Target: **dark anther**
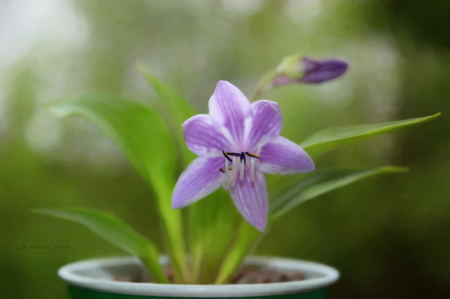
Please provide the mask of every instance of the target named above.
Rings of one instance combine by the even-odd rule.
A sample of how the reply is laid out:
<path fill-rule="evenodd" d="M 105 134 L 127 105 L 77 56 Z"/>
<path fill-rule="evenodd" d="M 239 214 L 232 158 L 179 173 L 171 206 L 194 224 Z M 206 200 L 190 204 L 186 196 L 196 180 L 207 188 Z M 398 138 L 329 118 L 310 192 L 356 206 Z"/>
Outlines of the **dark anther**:
<path fill-rule="evenodd" d="M 232 163 L 232 160 L 227 153 L 223 150 L 223 152 L 222 150 L 223 154 L 228 161 Z"/>
<path fill-rule="evenodd" d="M 244 152 L 243 151 L 240 155 L 240 161 L 242 164 L 242 160 L 244 164 L 246 164 L 246 160 Z"/>
<path fill-rule="evenodd" d="M 247 152 L 245 152 L 245 154 L 251 157 L 256 158 L 260 158 L 260 156 L 258 155 Z"/>
<path fill-rule="evenodd" d="M 220 169 L 221 172 L 225 172 L 225 169 L 221 168 Z"/>
<path fill-rule="evenodd" d="M 227 152 L 228 155 L 233 156 L 240 157 L 240 154 L 238 153 L 231 152 Z"/>

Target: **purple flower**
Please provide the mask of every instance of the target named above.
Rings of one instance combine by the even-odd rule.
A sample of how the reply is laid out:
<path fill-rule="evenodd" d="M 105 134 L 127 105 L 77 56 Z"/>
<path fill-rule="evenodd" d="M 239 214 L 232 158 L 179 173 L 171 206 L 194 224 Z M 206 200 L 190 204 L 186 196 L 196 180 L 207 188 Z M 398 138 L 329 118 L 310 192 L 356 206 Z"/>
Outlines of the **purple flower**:
<path fill-rule="evenodd" d="M 268 192 L 264 173 L 273 174 L 293 174 L 313 171 L 315 167 L 314 163 L 305 151 L 296 144 L 285 138 L 279 136 L 282 126 L 282 118 L 278 104 L 271 101 L 261 100 L 251 104 L 240 90 L 229 82 L 221 81 L 217 84 L 216 90 L 209 101 L 209 115 L 202 114 L 191 117 L 182 126 L 186 144 L 191 151 L 199 156 L 187 167 L 178 180 L 172 196 L 172 208 L 181 208 L 191 204 L 217 190 L 220 186 L 229 191 L 237 209 L 248 222 L 259 230 L 264 231 L 267 225 L 268 217 Z"/>
<path fill-rule="evenodd" d="M 301 83 L 316 84 L 335 79 L 341 76 L 345 73 L 348 68 L 348 63 L 342 60 L 332 59 L 327 59 L 319 61 L 305 57 L 295 63 L 299 64 L 298 65 L 298 73 L 303 74 L 300 78 L 293 78 L 286 74 L 279 74 L 272 82 L 274 86 L 283 85 L 294 83 Z"/>

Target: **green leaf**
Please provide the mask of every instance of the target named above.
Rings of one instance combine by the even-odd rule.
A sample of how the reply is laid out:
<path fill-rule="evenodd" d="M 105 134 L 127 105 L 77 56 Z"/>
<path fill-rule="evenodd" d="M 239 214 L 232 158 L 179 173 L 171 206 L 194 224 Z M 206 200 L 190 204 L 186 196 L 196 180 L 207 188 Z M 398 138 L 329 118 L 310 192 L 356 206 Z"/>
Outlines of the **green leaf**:
<path fill-rule="evenodd" d="M 192 276 L 191 283 L 197 283 L 206 284 L 213 283 L 221 263 L 223 256 L 227 250 L 235 235 L 236 227 L 241 219 L 229 197 L 228 192 L 224 192 L 218 191 L 211 195 L 194 204 L 189 207 L 189 232 L 190 240 Z M 169 86 L 151 74 L 144 66 L 140 65 L 139 70 L 154 88 L 160 101 L 159 105 L 167 116 L 168 121 L 176 138 L 184 165 L 187 166 L 196 156 L 188 150 L 185 144 L 181 126 L 187 119 L 195 115 L 195 111 L 181 95 L 175 91 Z"/>
<path fill-rule="evenodd" d="M 192 283 L 197 284 L 209 284 L 213 283 L 217 275 L 224 256 L 232 243 L 236 233 L 237 228 L 242 220 L 242 216 L 237 211 L 230 197 L 228 192 L 221 188 L 205 198 L 193 204 L 189 209 L 189 231 L 191 250 Z"/>
<path fill-rule="evenodd" d="M 302 203 L 306 201 L 344 186 L 375 175 L 391 173 L 399 173 L 407 171 L 407 168 L 385 166 L 377 169 L 360 171 L 350 170 L 332 170 L 314 173 L 308 176 L 304 176 L 301 181 L 291 188 L 280 197 L 270 202 L 269 223 L 265 233 L 261 234 L 254 228 L 246 222 L 242 223 L 239 228 L 234 241 L 223 261 L 217 278 L 215 284 L 223 284 L 228 282 L 248 253 L 255 248 L 259 240 L 261 240 L 276 220 L 285 213 Z"/>
<path fill-rule="evenodd" d="M 143 104 L 126 99 L 116 95 L 94 93 L 83 95 L 74 100 L 60 100 L 51 102 L 46 105 L 58 114 L 65 115 L 78 115 L 88 120 L 96 126 L 108 137 L 114 141 L 145 181 L 149 187 L 154 189 L 157 199 L 157 208 L 163 224 L 163 231 L 168 242 L 172 266 L 176 280 L 180 282 L 187 279 L 188 274 L 185 257 L 185 248 L 183 236 L 181 211 L 171 209 L 171 196 L 175 183 L 174 177 L 175 151 L 173 141 L 164 123 L 157 113 L 149 107 Z"/>
<path fill-rule="evenodd" d="M 389 133 L 406 128 L 410 126 L 418 124 L 435 119 L 441 115 L 441 113 L 436 114 L 431 116 L 398 121 L 379 124 L 350 126 L 346 127 L 330 128 L 322 131 L 308 138 L 299 144 L 311 157 L 320 154 L 340 146 L 380 135 Z"/>
<path fill-rule="evenodd" d="M 34 212 L 45 214 L 79 223 L 85 226 L 112 244 L 118 247 L 126 252 L 139 257 L 149 269 L 158 283 L 169 283 L 162 267 L 159 262 L 158 252 L 155 245 L 138 233 L 131 227 L 120 219 L 111 214 L 99 211 L 88 209 L 74 207 L 76 208 L 52 209 L 44 209 L 34 210 Z"/>
<path fill-rule="evenodd" d="M 375 169 L 359 171 L 343 170 L 336 170 L 320 172 L 310 176 L 289 190 L 282 196 L 273 201 L 271 205 L 270 220 L 274 221 L 287 212 L 304 202 L 308 200 L 350 184 L 354 183 L 360 180 L 371 177 L 376 175 L 394 173 L 402 173 L 408 171 L 408 168 L 398 167 L 386 166 Z"/>
<path fill-rule="evenodd" d="M 228 282 L 232 277 L 235 272 L 243 260 L 256 245 L 258 240 L 261 240 L 265 234 L 262 234 L 256 229 L 244 220 L 242 220 L 237 232 L 235 239 L 232 245 L 225 256 L 219 270 L 219 273 L 216 279 L 215 284 L 224 284 Z M 269 230 L 267 227 L 266 232 Z"/>
<path fill-rule="evenodd" d="M 185 98 L 168 85 L 164 83 L 159 79 L 150 73 L 148 69 L 143 65 L 138 65 L 139 70 L 152 86 L 157 94 L 159 101 L 159 105 L 168 119 L 169 126 L 176 138 L 177 143 L 181 156 L 184 165 L 186 166 L 196 157 L 193 153 L 189 151 L 184 142 L 184 138 L 181 126 L 187 119 L 197 114 L 194 108 L 187 102 Z"/>

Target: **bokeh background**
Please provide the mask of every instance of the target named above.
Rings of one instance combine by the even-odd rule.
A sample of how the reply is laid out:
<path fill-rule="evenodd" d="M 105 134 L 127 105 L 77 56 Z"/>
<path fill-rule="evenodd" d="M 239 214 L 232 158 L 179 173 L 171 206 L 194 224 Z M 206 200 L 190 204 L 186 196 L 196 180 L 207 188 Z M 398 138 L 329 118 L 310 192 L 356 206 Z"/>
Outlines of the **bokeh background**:
<path fill-rule="evenodd" d="M 238 0 L 147 1 L 91 0 L 1 0 L 0 8 L 0 298 L 67 298 L 65 285 L 57 277 L 56 270 L 66 263 L 89 258 L 121 254 L 120 250 L 110 245 L 80 225 L 31 213 L 32 208 L 80 206 L 102 209 L 115 213 L 158 244 L 162 244 L 151 193 L 117 148 L 87 121 L 77 118 L 59 119 L 43 108 L 44 102 L 94 90 L 118 93 L 152 104 L 155 94 L 136 69 L 136 62 L 144 62 L 151 71 L 182 93 L 199 112 L 207 112 L 207 102 L 218 80 L 229 80 L 249 95 L 260 76 L 277 65 L 284 56 L 299 52 L 315 57 L 343 57 L 351 63 L 350 72 L 340 80 L 317 86 L 288 86 L 264 94 L 264 98 L 279 101 L 284 117 L 283 135 L 298 142 L 321 129 L 332 126 L 374 123 L 444 113 L 438 120 L 387 136 L 344 147 L 316 159 L 318 167 L 340 166 L 365 168 L 386 165 L 408 166 L 412 170 L 407 174 L 372 178 L 305 203 L 283 218 L 260 246 L 256 253 L 319 261 L 335 266 L 341 271 L 342 279 L 333 289 L 332 298 L 450 298 L 450 159 L 450 120 L 450 5 L 448 1 L 392 0 L 292 0 L 288 1 Z M 22 247 L 61 243 L 71 247 L 47 255 L 38 250 L 28 252 Z"/>

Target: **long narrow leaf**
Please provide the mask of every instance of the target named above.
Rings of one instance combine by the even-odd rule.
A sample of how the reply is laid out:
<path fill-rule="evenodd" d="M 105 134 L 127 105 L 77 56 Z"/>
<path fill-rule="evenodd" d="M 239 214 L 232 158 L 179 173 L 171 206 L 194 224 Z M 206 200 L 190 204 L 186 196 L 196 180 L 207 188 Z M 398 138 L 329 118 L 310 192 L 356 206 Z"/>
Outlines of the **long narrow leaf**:
<path fill-rule="evenodd" d="M 45 214 L 82 224 L 107 241 L 128 253 L 138 256 L 148 268 L 153 275 L 156 282 L 161 283 L 168 283 L 168 280 L 160 263 L 158 253 L 155 245 L 138 233 L 131 227 L 120 219 L 111 214 L 99 211 L 88 209 L 74 207 L 76 208 L 52 209 L 44 209 L 34 210 L 34 212 Z"/>
<path fill-rule="evenodd" d="M 183 236 L 181 214 L 180 210 L 171 210 L 171 194 L 175 184 L 174 175 L 175 152 L 173 141 L 163 122 L 156 112 L 148 106 L 114 95 L 95 93 L 93 94 L 86 94 L 74 100 L 60 100 L 51 102 L 46 105 L 54 111 L 63 115 L 78 115 L 88 120 L 96 126 L 108 137 L 114 141 L 148 185 L 156 192 L 158 210 L 162 219 L 165 236 L 169 244 L 169 251 L 176 280 L 181 282 L 187 278 L 188 273 L 185 258 L 185 248 Z"/>
<path fill-rule="evenodd" d="M 274 201 L 274 203 L 277 208 L 271 212 L 271 221 L 274 221 L 287 212 L 302 203 L 308 200 L 350 184 L 354 183 L 363 179 L 382 174 L 397 173 L 405 172 L 409 169 L 401 167 L 384 166 L 373 170 L 355 171 L 345 171 L 339 170 L 333 174 L 333 171 L 326 173 L 319 173 L 315 176 L 308 178 L 308 181 L 315 183 L 300 184 L 289 191 L 281 198 Z"/>
<path fill-rule="evenodd" d="M 237 227 L 242 220 L 242 216 L 237 211 L 229 195 L 229 193 L 223 190 L 219 190 L 189 207 L 189 214 L 191 249 L 191 254 L 193 278 L 192 283 L 207 284 L 213 283 L 218 273 L 223 258 L 230 246 L 235 236 Z"/>
<path fill-rule="evenodd" d="M 140 72 L 147 80 L 151 84 L 157 95 L 159 100 L 159 106 L 163 107 L 164 112 L 169 120 L 169 126 L 172 130 L 176 138 L 177 143 L 181 156 L 184 165 L 186 166 L 196 157 L 193 153 L 189 151 L 184 143 L 183 133 L 180 125 L 185 122 L 189 118 L 195 115 L 196 113 L 195 109 L 187 102 L 185 98 L 172 88 L 150 73 L 148 69 L 142 65 L 138 66 Z"/>
<path fill-rule="evenodd" d="M 343 170 L 335 170 L 322 172 L 308 176 L 290 189 L 283 195 L 275 200 L 271 200 L 271 208 L 269 218 L 269 227 L 285 213 L 309 199 L 314 198 L 344 186 L 375 175 L 381 174 L 405 172 L 407 168 L 385 166 L 377 169 L 361 171 Z M 217 284 L 221 284 L 225 283 L 230 279 L 245 257 L 255 246 L 262 235 L 245 221 L 239 228 L 235 240 L 222 263 L 219 274 L 215 282 Z"/>
<path fill-rule="evenodd" d="M 321 131 L 301 142 L 300 145 L 310 155 L 314 156 L 333 149 L 340 146 L 376 136 L 389 133 L 406 128 L 410 126 L 418 124 L 435 119 L 440 116 L 441 112 L 431 116 L 411 119 L 371 125 L 361 125 L 344 127 L 332 128 Z"/>
<path fill-rule="evenodd" d="M 191 278 L 191 283 L 199 283 L 206 284 L 213 283 L 219 269 L 222 258 L 230 245 L 235 233 L 235 227 L 241 219 L 229 197 L 228 193 L 219 191 L 194 204 L 189 207 L 189 228 L 192 277 Z M 159 104 L 167 116 L 168 122 L 176 138 L 183 163 L 186 167 L 196 156 L 189 151 L 184 143 L 181 124 L 197 113 L 182 96 L 168 85 L 164 83 L 159 79 L 151 74 L 144 66 L 140 65 L 139 70 L 150 83 L 154 89 L 159 99 Z"/>
<path fill-rule="evenodd" d="M 261 233 L 245 221 L 242 221 L 238 229 L 237 234 L 233 243 L 222 263 L 220 268 L 219 273 L 216 279 L 215 284 L 222 284 L 227 283 L 232 276 L 235 272 L 245 257 L 254 246 L 259 237 L 263 236 Z"/>

